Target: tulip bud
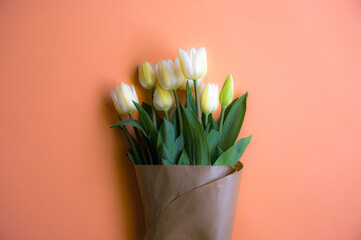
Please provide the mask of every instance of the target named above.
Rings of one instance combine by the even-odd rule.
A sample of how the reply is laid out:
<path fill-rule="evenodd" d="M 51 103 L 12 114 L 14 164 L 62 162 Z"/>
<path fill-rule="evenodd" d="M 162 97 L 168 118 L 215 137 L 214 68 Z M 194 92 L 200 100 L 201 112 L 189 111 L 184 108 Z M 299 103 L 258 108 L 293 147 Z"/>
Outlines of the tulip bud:
<path fill-rule="evenodd" d="M 218 85 L 209 83 L 205 85 L 202 91 L 200 100 L 200 104 L 202 112 L 205 114 L 213 113 L 217 109 L 218 105 Z"/>
<path fill-rule="evenodd" d="M 162 88 L 166 90 L 173 90 L 177 89 L 180 86 L 181 82 L 181 78 L 180 80 L 176 74 L 174 64 L 172 60 L 168 59 L 169 60 L 162 60 L 156 64 L 155 68 L 157 75 L 158 81 Z"/>
<path fill-rule="evenodd" d="M 138 103 L 138 99 L 133 84 L 131 87 L 128 85 L 122 82 L 120 86 L 118 85 L 116 86 L 114 91 L 110 90 L 111 95 L 114 105 L 116 109 L 119 114 L 128 114 L 132 113 L 137 110 L 133 102 L 133 101 Z"/>
<path fill-rule="evenodd" d="M 139 81 L 143 88 L 148 89 L 152 89 L 155 87 L 156 79 L 156 72 L 155 72 L 153 64 L 143 61 L 141 65 L 140 63 L 138 66 L 139 77 Z"/>
<path fill-rule="evenodd" d="M 204 47 L 199 48 L 197 51 L 193 48 L 186 52 L 182 49 L 178 49 L 178 56 L 180 64 L 181 69 L 184 75 L 187 79 L 196 80 L 202 78 L 206 75 L 207 71 L 207 56 L 206 51 Z"/>
<path fill-rule="evenodd" d="M 154 95 L 153 102 L 155 109 L 157 109 L 159 111 L 167 111 L 170 109 L 174 102 L 174 98 L 173 93 L 164 89 L 160 86 L 158 85 L 155 90 Z"/>
<path fill-rule="evenodd" d="M 231 74 L 230 73 L 225 81 L 221 91 L 219 99 L 222 107 L 225 108 L 230 105 L 234 97 L 234 91 L 233 78 Z"/>

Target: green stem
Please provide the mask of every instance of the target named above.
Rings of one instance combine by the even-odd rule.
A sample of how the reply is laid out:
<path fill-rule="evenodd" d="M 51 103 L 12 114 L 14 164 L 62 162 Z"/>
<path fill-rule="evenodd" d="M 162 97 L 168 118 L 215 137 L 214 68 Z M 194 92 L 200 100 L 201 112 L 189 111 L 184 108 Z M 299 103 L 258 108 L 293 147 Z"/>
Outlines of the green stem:
<path fill-rule="evenodd" d="M 222 107 L 221 110 L 220 122 L 219 131 L 221 134 L 223 125 L 224 118 L 225 108 Z"/>
<path fill-rule="evenodd" d="M 137 164 L 142 164 L 136 148 L 134 143 L 133 139 L 130 134 L 126 127 L 124 125 L 124 132 L 130 144 L 132 149 L 133 149 L 134 154 L 137 160 Z"/>
<path fill-rule="evenodd" d="M 164 117 L 169 121 L 168 111 L 164 111 Z"/>
<path fill-rule="evenodd" d="M 195 79 L 193 79 L 195 92 L 196 103 L 197 113 L 198 118 L 201 123 L 202 123 L 201 117 L 200 102 L 198 90 L 197 80 Z"/>
<path fill-rule="evenodd" d="M 154 90 L 152 89 L 150 89 L 151 95 L 152 111 L 152 119 L 155 126 L 157 129 L 157 125 L 156 114 L 153 102 L 154 94 Z"/>
<path fill-rule="evenodd" d="M 180 134 L 184 133 L 183 132 L 183 125 L 182 121 L 181 110 L 179 100 L 178 98 L 176 89 L 173 89 L 173 92 L 176 102 L 178 117 L 180 130 Z"/>
<path fill-rule="evenodd" d="M 135 127 L 133 127 L 134 131 L 136 135 L 137 140 L 141 146 L 140 145 L 141 153 L 142 157 L 145 164 L 147 162 L 146 159 L 147 161 L 146 155 L 144 151 L 144 144 L 139 133 L 138 129 Z M 131 114 L 129 114 L 130 119 L 134 119 L 132 112 Z"/>
<path fill-rule="evenodd" d="M 204 127 L 206 130 L 208 123 L 209 114 L 205 114 L 205 125 Z"/>

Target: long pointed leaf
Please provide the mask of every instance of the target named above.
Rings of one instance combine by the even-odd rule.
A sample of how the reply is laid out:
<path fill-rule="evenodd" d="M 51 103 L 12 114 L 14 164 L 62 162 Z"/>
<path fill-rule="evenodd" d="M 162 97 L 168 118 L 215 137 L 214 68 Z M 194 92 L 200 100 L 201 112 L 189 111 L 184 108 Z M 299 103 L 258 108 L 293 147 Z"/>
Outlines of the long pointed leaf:
<path fill-rule="evenodd" d="M 192 164 L 197 165 L 210 165 L 210 157 L 209 148 L 206 135 L 200 122 L 195 114 L 190 110 L 186 108 L 183 108 L 183 131 L 184 135 L 185 149 L 190 159 Z"/>
<path fill-rule="evenodd" d="M 211 156 L 211 165 L 214 165 L 215 161 L 217 160 L 219 156 L 223 154 L 224 151 L 218 146 L 217 145 L 212 155 Z"/>
<path fill-rule="evenodd" d="M 170 150 L 172 149 L 175 142 L 176 137 L 176 133 L 174 127 L 168 120 L 164 119 L 159 131 L 157 142 L 157 148 L 159 148 L 164 144 L 167 149 Z"/>
<path fill-rule="evenodd" d="M 218 131 L 218 125 L 216 121 L 214 119 L 212 115 L 213 114 L 209 114 L 210 129 L 213 129 Z"/>
<path fill-rule="evenodd" d="M 228 115 L 234 104 L 239 98 L 235 98 L 231 103 L 226 109 L 225 112 L 224 119 L 226 119 Z"/>
<path fill-rule="evenodd" d="M 221 135 L 222 134 L 217 131 L 213 129 L 212 129 L 208 135 L 207 138 L 208 143 L 210 152 L 211 157 L 212 156 L 217 145 L 221 136 Z"/>
<path fill-rule="evenodd" d="M 240 131 L 243 123 L 246 111 L 246 104 L 247 100 L 248 92 L 247 92 L 235 101 L 226 118 L 225 119 L 223 126 L 222 134 L 220 144 L 219 146 L 221 147 L 223 151 L 225 151 L 231 147 L 235 142 L 238 137 Z"/>
<path fill-rule="evenodd" d="M 149 138 L 148 134 L 146 132 L 142 126 L 138 121 L 131 119 L 126 119 L 128 120 L 123 120 L 116 123 L 110 126 L 110 128 L 113 128 L 119 126 L 123 126 L 127 125 L 135 127 L 141 130 L 146 137 Z"/>
<path fill-rule="evenodd" d="M 181 153 L 184 148 L 184 140 L 183 135 L 181 135 L 176 139 L 172 152 L 173 160 L 174 158 L 176 162 L 179 158 Z"/>
<path fill-rule="evenodd" d="M 183 150 L 183 151 L 178 162 L 178 165 L 188 165 L 192 164 L 190 162 L 190 160 L 185 150 Z"/>
<path fill-rule="evenodd" d="M 128 149 L 126 153 L 129 158 L 130 158 L 134 165 L 135 164 L 136 165 L 140 163 L 137 162 L 132 150 L 130 149 Z"/>
<path fill-rule="evenodd" d="M 237 143 L 230 148 L 221 155 L 218 158 L 214 164 L 215 166 L 224 165 L 230 166 L 234 167 L 237 163 L 240 158 L 243 154 L 245 150 L 250 142 L 252 137 L 252 135 L 248 136 L 250 137 L 240 139 Z"/>
<path fill-rule="evenodd" d="M 141 105 L 151 119 L 152 119 L 152 106 L 144 102 Z M 157 130 L 160 127 L 161 119 L 158 114 L 157 111 L 155 111 L 156 115 L 157 126 Z"/>
<path fill-rule="evenodd" d="M 165 159 L 166 160 L 172 164 L 175 164 L 175 160 L 173 158 L 171 154 L 167 149 L 163 143 L 162 149 L 161 147 L 162 151 L 162 162 Z M 167 165 L 169 165 L 168 163 Z"/>
<path fill-rule="evenodd" d="M 196 110 L 196 103 L 193 95 L 188 82 L 187 80 L 186 93 L 186 102 L 185 106 L 194 113 L 196 114 L 197 113 Z"/>
<path fill-rule="evenodd" d="M 140 123 L 142 124 L 143 128 L 149 132 L 151 141 L 156 145 L 157 138 L 158 136 L 158 132 L 154 124 L 151 119 L 143 108 L 137 103 L 133 101 L 133 102 L 138 110 L 139 111 Z"/>

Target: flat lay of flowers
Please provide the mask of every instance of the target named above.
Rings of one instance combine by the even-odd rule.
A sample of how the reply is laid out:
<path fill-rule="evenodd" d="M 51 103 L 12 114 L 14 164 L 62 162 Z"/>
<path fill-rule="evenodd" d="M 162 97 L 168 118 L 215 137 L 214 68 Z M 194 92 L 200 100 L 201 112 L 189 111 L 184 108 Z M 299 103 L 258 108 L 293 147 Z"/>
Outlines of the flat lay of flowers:
<path fill-rule="evenodd" d="M 185 239 L 195 239 L 220 240 L 231 239 L 241 174 L 243 166 L 239 160 L 250 142 L 251 136 L 237 140 L 245 116 L 248 91 L 239 97 L 234 98 L 234 81 L 232 75 L 227 76 L 220 91 L 218 85 L 204 82 L 204 78 L 207 72 L 207 51 L 202 47 L 197 50 L 192 48 L 187 51 L 178 48 L 178 57 L 173 60 L 162 60 L 154 64 L 144 61 L 138 66 L 139 80 L 142 87 L 148 90 L 151 95 L 151 103 L 139 103 L 136 91 L 133 85 L 121 84 L 110 91 L 119 120 L 110 127 L 118 128 L 128 141 L 130 146 L 126 153 L 134 165 L 145 213 L 146 232 L 144 238 L 152 240 Z M 185 102 L 181 103 L 177 90 L 185 91 Z M 220 117 L 216 120 L 214 114 L 220 104 L 221 110 Z M 139 121 L 132 114 L 139 111 Z M 128 128 L 134 128 L 134 134 L 130 132 Z"/>

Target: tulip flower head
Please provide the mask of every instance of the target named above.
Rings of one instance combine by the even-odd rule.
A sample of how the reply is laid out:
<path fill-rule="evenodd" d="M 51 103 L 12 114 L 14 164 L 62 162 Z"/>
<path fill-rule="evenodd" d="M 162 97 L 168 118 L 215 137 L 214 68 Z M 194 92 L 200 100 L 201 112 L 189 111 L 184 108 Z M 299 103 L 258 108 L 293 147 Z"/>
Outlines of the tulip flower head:
<path fill-rule="evenodd" d="M 205 85 L 200 96 L 201 96 L 200 101 L 200 105 L 201 109 L 204 114 L 207 114 L 215 112 L 218 106 L 218 85 L 209 83 Z"/>
<path fill-rule="evenodd" d="M 178 88 L 181 84 L 182 78 L 181 80 L 176 72 L 176 68 L 174 65 L 173 61 L 170 59 L 166 60 L 162 60 L 155 65 L 155 68 L 157 76 L 158 82 L 164 90 L 174 90 Z"/>
<path fill-rule="evenodd" d="M 178 49 L 178 56 L 180 64 L 181 69 L 184 75 L 187 79 L 196 80 L 203 78 L 206 75 L 207 71 L 207 56 L 206 51 L 204 47 L 202 47 L 196 51 L 193 47 L 188 51 L 187 52 L 181 49 Z"/>
<path fill-rule="evenodd" d="M 174 102 L 174 97 L 172 93 L 172 92 L 169 91 L 164 89 L 160 86 L 158 85 L 155 90 L 154 95 L 153 102 L 155 109 L 157 109 L 159 111 L 168 111 L 172 106 Z"/>
<path fill-rule="evenodd" d="M 119 114 L 128 114 L 132 113 L 136 111 L 136 108 L 133 102 L 133 101 L 138 103 L 138 99 L 133 85 L 130 86 L 122 82 L 120 86 L 118 85 L 116 86 L 114 91 L 110 90 L 111 95 L 114 105 L 116 109 Z"/>
<path fill-rule="evenodd" d="M 230 74 L 225 81 L 221 91 L 219 99 L 222 107 L 225 108 L 230 105 L 234 97 L 234 93 L 233 78 L 231 74 Z"/>
<path fill-rule="evenodd" d="M 143 88 L 148 89 L 152 89 L 155 87 L 156 79 L 156 73 L 154 69 L 154 65 L 145 61 L 143 61 L 142 64 L 140 64 L 138 65 L 139 81 Z"/>

